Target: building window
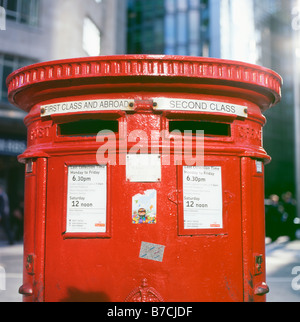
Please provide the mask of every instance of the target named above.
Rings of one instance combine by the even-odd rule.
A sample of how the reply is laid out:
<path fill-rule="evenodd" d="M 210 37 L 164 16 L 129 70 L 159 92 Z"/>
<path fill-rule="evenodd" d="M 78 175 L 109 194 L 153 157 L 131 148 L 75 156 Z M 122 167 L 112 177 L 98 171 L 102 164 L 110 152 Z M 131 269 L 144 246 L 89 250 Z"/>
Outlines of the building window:
<path fill-rule="evenodd" d="M 0 30 L 6 30 L 6 13 L 4 8 L 2 7 L 0 7 Z"/>
<path fill-rule="evenodd" d="M 196 56 L 208 55 L 207 46 L 209 43 L 209 0 L 158 0 L 154 1 L 132 0 L 128 0 L 128 26 L 127 49 L 128 53 L 132 54 L 139 53 L 146 54 L 150 53 L 161 54 L 172 54 Z"/>
<path fill-rule="evenodd" d="M 164 30 L 165 34 L 165 52 L 168 54 L 173 54 L 197 56 L 203 54 L 201 47 L 205 37 L 202 35 L 203 23 L 203 17 L 207 12 L 207 8 L 203 6 L 204 0 L 165 0 L 165 26 Z"/>
<path fill-rule="evenodd" d="M 41 0 L 0 0 L 0 6 L 4 8 L 6 11 L 6 17 L 8 20 L 12 20 L 19 23 L 22 23 L 33 26 L 37 26 L 38 22 L 39 10 L 39 1 Z"/>
<path fill-rule="evenodd" d="M 6 80 L 7 76 L 15 70 L 24 66 L 26 66 L 36 62 L 35 60 L 30 59 L 13 55 L 5 54 L 1 54 L 0 52 L 0 102 L 8 102 L 8 97 L 7 93 Z"/>
<path fill-rule="evenodd" d="M 164 51 L 164 17 L 165 13 L 164 4 L 164 0 L 149 1 L 137 0 L 130 0 L 128 3 L 128 24 L 127 51 L 131 54 L 137 54 L 141 53 L 146 54 L 162 54 Z"/>
<path fill-rule="evenodd" d="M 84 18 L 83 29 L 83 48 L 89 56 L 96 56 L 100 55 L 101 38 L 101 34 L 99 29 L 96 25 L 90 18 L 86 17 Z"/>

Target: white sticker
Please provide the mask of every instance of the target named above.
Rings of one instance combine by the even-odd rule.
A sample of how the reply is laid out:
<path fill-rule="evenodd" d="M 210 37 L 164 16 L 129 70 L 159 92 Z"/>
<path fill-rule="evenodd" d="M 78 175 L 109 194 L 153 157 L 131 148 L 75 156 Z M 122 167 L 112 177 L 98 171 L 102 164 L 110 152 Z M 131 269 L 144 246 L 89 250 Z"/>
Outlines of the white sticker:
<path fill-rule="evenodd" d="M 165 246 L 157 244 L 142 242 L 139 256 L 140 258 L 145 259 L 161 262 L 163 261 L 163 257 L 165 248 Z"/>
<path fill-rule="evenodd" d="M 161 155 L 157 154 L 128 154 L 126 157 L 126 177 L 128 181 L 133 182 L 159 182 L 161 179 Z"/>
<path fill-rule="evenodd" d="M 73 165 L 68 167 L 68 182 L 67 205 L 67 232 L 76 233 L 86 232 L 91 233 L 102 233 L 106 232 L 106 221 L 107 199 L 107 167 L 104 165 Z"/>
<path fill-rule="evenodd" d="M 239 105 L 226 102 L 222 102 L 201 100 L 197 100 L 177 98 L 155 98 L 154 100 L 157 105 L 156 110 L 165 110 L 186 111 L 203 112 L 216 113 L 220 113 L 232 115 L 235 115 L 246 118 L 248 115 L 246 106 Z"/>
<path fill-rule="evenodd" d="M 262 173 L 263 171 L 263 165 L 262 161 L 260 161 L 256 160 L 256 169 L 257 173 Z"/>
<path fill-rule="evenodd" d="M 183 166 L 183 191 L 184 213 L 184 229 L 219 229 L 223 228 L 222 201 L 222 182 L 221 167 L 193 167 Z"/>

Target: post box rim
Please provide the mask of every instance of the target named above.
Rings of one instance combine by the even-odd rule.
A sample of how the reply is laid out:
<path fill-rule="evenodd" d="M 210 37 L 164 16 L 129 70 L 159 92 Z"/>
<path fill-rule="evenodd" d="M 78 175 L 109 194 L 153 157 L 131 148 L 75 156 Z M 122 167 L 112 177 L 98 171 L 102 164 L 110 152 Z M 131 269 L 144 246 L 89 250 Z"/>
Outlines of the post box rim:
<path fill-rule="evenodd" d="M 8 89 L 8 98 L 11 103 L 16 104 L 14 98 L 15 94 L 24 89 L 37 83 L 50 82 L 69 79 L 80 79 L 108 77 L 139 77 L 180 78 L 210 80 L 240 84 L 244 87 L 253 86 L 260 88 L 272 94 L 274 100 L 269 102 L 271 106 L 277 104 L 281 98 L 281 87 L 283 82 L 281 76 L 274 71 L 270 69 L 257 65 L 239 61 L 213 58 L 187 56 L 167 55 L 115 55 L 111 56 L 103 56 L 85 57 L 57 60 L 42 62 L 23 67 L 15 71 L 8 76 L 6 82 Z M 86 68 L 90 68 L 89 72 Z"/>

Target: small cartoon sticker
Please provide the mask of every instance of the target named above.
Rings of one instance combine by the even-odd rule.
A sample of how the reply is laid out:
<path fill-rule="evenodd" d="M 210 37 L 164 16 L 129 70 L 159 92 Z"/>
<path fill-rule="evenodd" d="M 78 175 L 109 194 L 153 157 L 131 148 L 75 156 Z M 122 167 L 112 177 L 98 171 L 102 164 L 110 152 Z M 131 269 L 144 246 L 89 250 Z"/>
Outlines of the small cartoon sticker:
<path fill-rule="evenodd" d="M 132 197 L 132 223 L 135 224 L 156 224 L 156 209 L 157 191 L 154 189 L 150 190 L 148 190 L 143 193 L 145 194 L 138 194 Z"/>

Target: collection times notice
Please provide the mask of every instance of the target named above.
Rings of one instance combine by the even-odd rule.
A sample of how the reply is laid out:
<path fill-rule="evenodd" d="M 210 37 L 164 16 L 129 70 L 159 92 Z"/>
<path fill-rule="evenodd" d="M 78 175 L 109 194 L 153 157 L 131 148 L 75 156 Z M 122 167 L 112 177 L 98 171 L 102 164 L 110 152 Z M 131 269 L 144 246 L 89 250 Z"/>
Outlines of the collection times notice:
<path fill-rule="evenodd" d="M 183 191 L 184 213 L 184 229 L 219 229 L 223 228 L 222 186 L 222 182 L 221 167 L 211 167 L 199 166 L 197 167 L 183 166 Z"/>
<path fill-rule="evenodd" d="M 69 233 L 106 233 L 107 194 L 107 167 L 104 165 L 73 165 L 68 167 L 68 182 L 67 205 L 67 227 L 66 232 Z"/>

